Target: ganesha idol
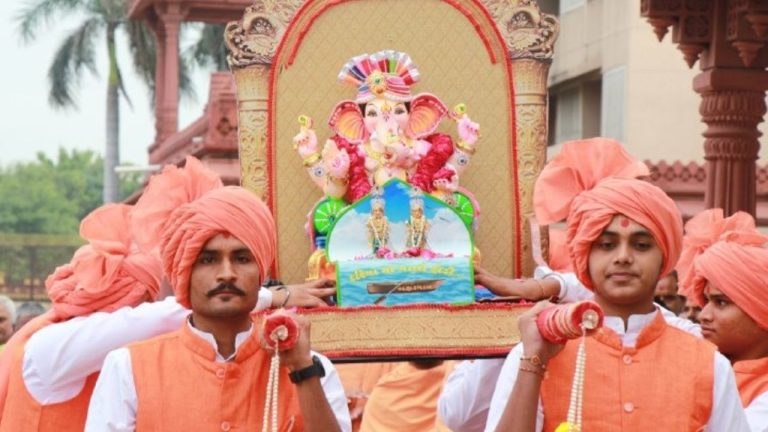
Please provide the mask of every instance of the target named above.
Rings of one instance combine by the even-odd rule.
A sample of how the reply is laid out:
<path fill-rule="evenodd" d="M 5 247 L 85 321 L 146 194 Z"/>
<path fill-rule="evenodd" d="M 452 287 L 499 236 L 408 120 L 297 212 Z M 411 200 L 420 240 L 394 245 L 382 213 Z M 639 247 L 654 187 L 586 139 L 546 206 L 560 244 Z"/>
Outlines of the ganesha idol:
<path fill-rule="evenodd" d="M 299 118 L 301 129 L 292 141 L 313 181 L 326 195 L 311 211 L 308 226 L 315 248 L 309 262 L 310 280 L 321 276 L 337 278 L 339 305 L 404 304 L 421 302 L 463 304 L 474 301 L 473 260 L 477 258 L 473 237 L 478 207 L 471 194 L 459 187 L 459 179 L 474 153 L 478 137 L 478 125 L 469 118 L 462 103 L 450 112 L 439 98 L 429 93 L 411 94 L 411 86 L 419 81 L 420 75 L 409 54 L 388 50 L 354 57 L 343 66 L 338 77 L 341 82 L 354 85 L 357 91 L 356 100 L 344 100 L 334 107 L 328 123 L 333 133 L 321 148 L 311 119 L 305 116 Z M 459 139 L 435 131 L 446 116 L 455 122 Z"/>
<path fill-rule="evenodd" d="M 310 119 L 303 117 L 301 131 L 294 138 L 294 143 L 312 180 L 330 197 L 352 203 L 394 178 L 406 181 L 423 192 L 449 200 L 458 187 L 459 178 L 474 153 L 478 135 L 478 125 L 470 120 L 461 104 L 450 114 L 443 101 L 429 93 L 412 95 L 410 86 L 419 81 L 419 72 L 408 54 L 389 50 L 355 57 L 345 64 L 339 74 L 338 80 L 356 86 L 357 92 L 356 100 L 345 100 L 335 106 L 328 122 L 334 134 L 321 149 Z M 456 121 L 459 140 L 454 142 L 450 136 L 434 132 L 446 115 Z"/>

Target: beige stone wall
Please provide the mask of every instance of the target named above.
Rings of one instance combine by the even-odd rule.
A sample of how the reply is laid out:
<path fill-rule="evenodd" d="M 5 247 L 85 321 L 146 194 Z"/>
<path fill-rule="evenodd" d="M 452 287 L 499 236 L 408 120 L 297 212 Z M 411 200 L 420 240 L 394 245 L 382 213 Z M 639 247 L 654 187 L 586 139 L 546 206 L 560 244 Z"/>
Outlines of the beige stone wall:
<path fill-rule="evenodd" d="M 550 76 L 550 85 L 562 85 L 586 73 L 597 70 L 602 73 L 621 66 L 625 68 L 625 95 L 624 142 L 631 153 L 641 159 L 674 161 L 674 160 L 703 162 L 703 125 L 698 110 L 700 98 L 692 89 L 692 78 L 699 73 L 698 64 L 689 69 L 676 45 L 672 43 L 669 33 L 660 44 L 647 21 L 640 16 L 640 0 L 588 0 L 578 9 L 560 15 L 561 33 L 555 48 L 555 57 Z M 760 158 L 762 162 L 768 161 L 768 141 L 763 137 Z M 768 132 L 768 126 L 764 122 L 760 127 L 764 134 Z M 553 154 L 559 147 L 553 147 L 548 153 Z"/>

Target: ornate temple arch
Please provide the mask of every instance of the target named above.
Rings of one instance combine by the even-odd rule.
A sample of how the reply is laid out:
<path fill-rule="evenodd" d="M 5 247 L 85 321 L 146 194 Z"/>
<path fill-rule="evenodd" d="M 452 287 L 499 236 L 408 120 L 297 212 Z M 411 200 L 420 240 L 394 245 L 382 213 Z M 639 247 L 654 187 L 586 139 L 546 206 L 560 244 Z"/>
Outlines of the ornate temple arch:
<path fill-rule="evenodd" d="M 320 142 L 331 134 L 324 126 L 333 104 L 350 96 L 350 89 L 335 80 L 339 69 L 353 55 L 389 48 L 410 53 L 424 77 L 415 89 L 437 94 L 450 106 L 464 101 L 473 119 L 482 125 L 478 152 L 461 183 L 474 192 L 482 207 L 481 226 L 477 234 L 477 244 L 483 253 L 483 265 L 494 272 L 518 276 L 531 274 L 534 267 L 527 219 L 532 212 L 533 183 L 544 162 L 546 142 L 546 90 L 547 74 L 558 29 L 556 19 L 541 13 L 534 0 L 305 0 L 274 1 L 260 0 L 247 9 L 242 21 L 228 24 L 225 37 L 231 52 L 230 61 L 236 79 L 239 103 L 240 149 L 243 185 L 263 197 L 274 211 L 278 226 L 278 269 L 281 279 L 294 282 L 307 276 L 305 264 L 310 253 L 303 228 L 309 208 L 320 196 L 304 173 L 290 140 L 297 131 L 297 115 L 307 114 L 314 118 Z"/>
<path fill-rule="evenodd" d="M 482 125 L 478 151 L 461 182 L 474 192 L 483 210 L 476 240 L 483 253 L 483 265 L 496 273 L 520 276 L 532 273 L 534 263 L 528 218 L 532 213 L 533 184 L 545 161 L 547 126 L 546 80 L 558 29 L 556 18 L 542 14 L 534 0 L 344 0 L 258 1 L 248 8 L 242 20 L 228 24 L 225 39 L 231 51 L 230 61 L 237 84 L 239 119 L 239 142 L 243 185 L 268 201 L 278 223 L 278 276 L 287 281 L 299 281 L 307 275 L 306 263 L 310 254 L 304 229 L 305 216 L 320 195 L 306 175 L 291 142 L 298 129 L 297 116 L 304 113 L 314 118 L 319 141 L 324 141 L 323 128 L 334 104 L 351 96 L 349 88 L 335 81 L 341 65 L 355 55 L 389 49 L 409 52 L 423 75 L 414 91 L 436 93 L 448 106 L 465 102 L 471 117 Z M 366 309 L 350 312 L 344 309 L 313 313 L 313 346 L 332 357 L 397 355 L 502 355 L 518 338 L 516 319 L 523 309 L 503 305 L 474 308 L 403 308 L 392 314 Z"/>

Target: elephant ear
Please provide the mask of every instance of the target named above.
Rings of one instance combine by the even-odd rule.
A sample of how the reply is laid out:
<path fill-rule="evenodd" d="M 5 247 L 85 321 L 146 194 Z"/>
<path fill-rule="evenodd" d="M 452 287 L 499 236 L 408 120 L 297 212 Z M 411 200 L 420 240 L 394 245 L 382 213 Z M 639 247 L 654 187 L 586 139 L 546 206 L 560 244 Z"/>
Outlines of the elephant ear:
<path fill-rule="evenodd" d="M 427 93 L 423 93 L 414 97 L 411 102 L 409 119 L 405 133 L 409 138 L 416 139 L 424 137 L 434 132 L 438 127 L 440 122 L 446 115 L 448 111 L 447 107 L 435 96 Z"/>
<path fill-rule="evenodd" d="M 329 126 L 333 129 L 335 133 L 351 143 L 358 144 L 367 140 L 369 135 L 364 123 L 363 115 L 358 105 L 354 102 L 350 100 L 339 102 L 334 108 L 332 114 L 328 122 Z"/>

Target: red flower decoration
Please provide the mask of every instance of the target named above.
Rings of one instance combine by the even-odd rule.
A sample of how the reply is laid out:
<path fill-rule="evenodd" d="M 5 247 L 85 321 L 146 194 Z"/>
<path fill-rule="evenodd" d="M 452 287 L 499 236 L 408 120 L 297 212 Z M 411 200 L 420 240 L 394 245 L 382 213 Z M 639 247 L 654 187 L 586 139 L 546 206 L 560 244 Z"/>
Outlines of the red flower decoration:
<path fill-rule="evenodd" d="M 284 351 L 293 348 L 297 341 L 299 333 L 298 325 L 293 317 L 282 311 L 277 311 L 265 317 L 263 324 L 262 340 L 266 346 L 279 351 Z"/>
<path fill-rule="evenodd" d="M 555 305 L 542 310 L 537 317 L 537 326 L 543 338 L 551 342 L 561 344 L 565 343 L 568 339 L 575 339 L 582 336 L 582 322 L 587 332 L 588 333 L 601 327 L 603 323 L 604 313 L 601 307 L 596 303 L 592 301 L 582 301 L 582 302 L 560 305 Z"/>

